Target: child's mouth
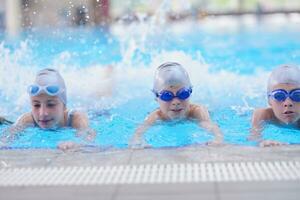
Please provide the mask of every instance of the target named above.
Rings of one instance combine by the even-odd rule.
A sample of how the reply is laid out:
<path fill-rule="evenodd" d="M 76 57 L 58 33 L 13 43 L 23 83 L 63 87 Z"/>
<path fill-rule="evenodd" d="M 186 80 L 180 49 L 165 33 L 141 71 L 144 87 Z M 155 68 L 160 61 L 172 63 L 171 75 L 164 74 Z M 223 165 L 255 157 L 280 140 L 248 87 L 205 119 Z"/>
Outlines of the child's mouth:
<path fill-rule="evenodd" d="M 184 109 L 172 109 L 171 111 L 175 112 L 176 113 L 180 112 Z"/>
<path fill-rule="evenodd" d="M 284 114 L 287 115 L 294 114 L 294 112 L 292 111 L 285 111 Z"/>
<path fill-rule="evenodd" d="M 39 122 L 43 125 L 45 125 L 50 124 L 48 123 L 53 120 L 49 119 L 46 119 L 48 120 L 39 120 Z"/>
<path fill-rule="evenodd" d="M 286 111 L 283 113 L 286 118 L 290 118 L 290 119 L 294 118 L 295 114 L 293 111 Z"/>

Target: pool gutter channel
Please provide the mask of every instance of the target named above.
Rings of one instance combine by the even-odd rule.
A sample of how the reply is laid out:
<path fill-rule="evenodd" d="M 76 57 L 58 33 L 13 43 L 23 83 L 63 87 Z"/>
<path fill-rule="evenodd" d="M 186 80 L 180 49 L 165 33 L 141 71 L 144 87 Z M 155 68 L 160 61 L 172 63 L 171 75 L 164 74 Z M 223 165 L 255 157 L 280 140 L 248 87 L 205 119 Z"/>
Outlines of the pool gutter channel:
<path fill-rule="evenodd" d="M 29 186 L 71 186 L 84 185 L 88 186 L 97 185 L 111 185 L 156 184 L 201 183 L 224 182 L 247 182 L 278 181 L 300 181 L 300 161 L 233 161 L 229 162 L 214 162 L 192 163 L 153 164 L 135 164 L 107 166 L 69 166 L 47 167 L 26 167 L 0 168 L 0 187 Z"/>

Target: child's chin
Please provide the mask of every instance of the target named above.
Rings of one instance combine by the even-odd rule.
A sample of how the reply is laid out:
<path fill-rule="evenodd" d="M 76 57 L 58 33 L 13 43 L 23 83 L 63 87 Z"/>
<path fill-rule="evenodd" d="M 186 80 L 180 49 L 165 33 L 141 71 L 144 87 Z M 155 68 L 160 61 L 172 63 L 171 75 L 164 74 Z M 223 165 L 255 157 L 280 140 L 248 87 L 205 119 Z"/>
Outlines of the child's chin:
<path fill-rule="evenodd" d="M 42 129 L 49 130 L 47 129 L 51 129 L 55 126 L 51 125 L 41 125 L 40 123 L 40 128 Z"/>
<path fill-rule="evenodd" d="M 175 120 L 179 120 L 184 119 L 184 115 L 180 114 L 176 115 L 173 115 L 169 116 L 170 119 Z"/>
<path fill-rule="evenodd" d="M 287 125 L 292 125 L 296 123 L 296 120 L 294 119 L 286 119 L 282 120 L 283 123 Z"/>

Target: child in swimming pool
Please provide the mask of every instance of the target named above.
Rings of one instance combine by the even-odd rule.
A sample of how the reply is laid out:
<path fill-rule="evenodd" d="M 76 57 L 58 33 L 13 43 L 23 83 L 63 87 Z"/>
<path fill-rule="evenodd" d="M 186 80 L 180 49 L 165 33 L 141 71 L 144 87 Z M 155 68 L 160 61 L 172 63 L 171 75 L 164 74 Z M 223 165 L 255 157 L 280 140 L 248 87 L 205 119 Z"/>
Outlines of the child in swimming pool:
<path fill-rule="evenodd" d="M 187 73 L 183 67 L 179 64 L 174 62 L 168 62 L 159 66 L 156 71 L 155 76 L 153 91 L 156 97 L 156 100 L 159 104 L 159 108 L 148 115 L 143 124 L 138 127 L 131 142 L 130 146 L 134 147 L 137 146 L 145 146 L 144 141 L 142 138 L 144 132 L 152 125 L 159 120 L 165 121 L 172 120 L 176 120 L 195 119 L 199 125 L 201 127 L 207 130 L 215 135 L 215 138 L 212 143 L 215 144 L 219 144 L 223 142 L 223 136 L 218 126 L 211 121 L 207 108 L 202 105 L 198 105 L 190 103 L 189 98 L 192 92 L 192 88 L 189 77 Z"/>
<path fill-rule="evenodd" d="M 87 115 L 82 112 L 67 109 L 67 100 L 65 83 L 59 72 L 53 69 L 46 68 L 46 69 L 41 70 L 37 73 L 34 84 L 30 85 L 28 88 L 28 93 L 30 97 L 31 105 L 31 112 L 26 113 L 19 117 L 19 119 L 6 132 L 7 136 L 2 138 L 2 140 L 11 140 L 19 132 L 27 128 L 36 126 L 42 129 L 54 129 L 62 127 L 71 127 L 77 129 L 77 135 L 82 137 L 88 141 L 94 140 L 96 132 L 89 128 L 89 123 Z M 58 145 L 58 148 L 64 150 L 74 148 L 78 146 L 76 143 L 68 141 L 69 142 L 63 142 Z"/>
<path fill-rule="evenodd" d="M 263 131 L 265 123 L 273 123 L 279 125 L 286 125 L 300 129 L 300 70 L 298 67 L 291 65 L 283 65 L 274 69 L 271 74 L 268 80 L 267 92 L 268 98 L 268 103 L 270 107 L 256 109 L 253 114 L 252 121 L 252 125 L 251 134 L 249 137 L 250 140 L 254 140 L 259 142 L 259 146 L 265 147 L 266 146 L 274 146 L 281 145 L 284 144 L 278 141 L 268 140 L 262 140 L 261 136 L 261 132 Z"/>

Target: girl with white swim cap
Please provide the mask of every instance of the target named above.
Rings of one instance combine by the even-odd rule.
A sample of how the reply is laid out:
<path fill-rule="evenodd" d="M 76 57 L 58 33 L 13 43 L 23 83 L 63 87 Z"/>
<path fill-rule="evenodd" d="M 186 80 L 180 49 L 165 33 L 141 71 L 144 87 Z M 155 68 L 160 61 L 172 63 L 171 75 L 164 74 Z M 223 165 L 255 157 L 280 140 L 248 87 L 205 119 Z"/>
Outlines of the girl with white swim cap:
<path fill-rule="evenodd" d="M 278 124 L 287 125 L 296 128 L 300 129 L 300 69 L 294 65 L 287 65 L 282 65 L 276 68 L 272 71 L 268 80 L 267 93 L 269 107 L 265 108 L 256 109 L 253 114 L 252 121 L 252 127 L 251 132 L 250 139 L 258 141 L 260 146 L 272 146 L 281 145 L 282 143 L 275 141 L 265 141 L 261 139 L 261 133 L 264 128 L 264 124 L 267 122 Z"/>
<path fill-rule="evenodd" d="M 29 86 L 27 91 L 29 95 L 31 104 L 31 112 L 26 113 L 19 117 L 16 123 L 8 130 L 9 134 L 9 137 L 13 137 L 13 135 L 23 130 L 28 127 L 38 127 L 42 129 L 56 129 L 62 127 L 71 127 L 77 129 L 77 135 L 81 136 L 87 140 L 93 140 L 95 137 L 95 131 L 89 128 L 89 122 L 86 114 L 82 112 L 69 110 L 67 108 L 67 91 L 64 80 L 59 73 L 59 72 L 54 69 L 47 68 L 42 70 L 38 71 L 34 83 Z M 59 148 L 64 150 L 70 148 L 77 146 L 77 144 L 70 142 L 63 142 L 58 145 Z"/>
<path fill-rule="evenodd" d="M 152 125 L 159 120 L 165 121 L 172 120 L 177 120 L 196 119 L 200 126 L 206 129 L 215 135 L 215 139 L 212 143 L 216 144 L 220 144 L 223 140 L 223 136 L 218 126 L 211 121 L 208 111 L 203 105 L 198 105 L 190 103 L 189 98 L 192 92 L 192 87 L 189 76 L 185 69 L 179 64 L 174 62 L 168 62 L 159 66 L 155 72 L 153 90 L 156 100 L 159 104 L 159 108 L 148 115 L 143 124 L 136 130 L 133 138 L 131 142 L 130 146 L 135 147 L 143 147 L 145 144 L 142 136 L 147 129 Z"/>

